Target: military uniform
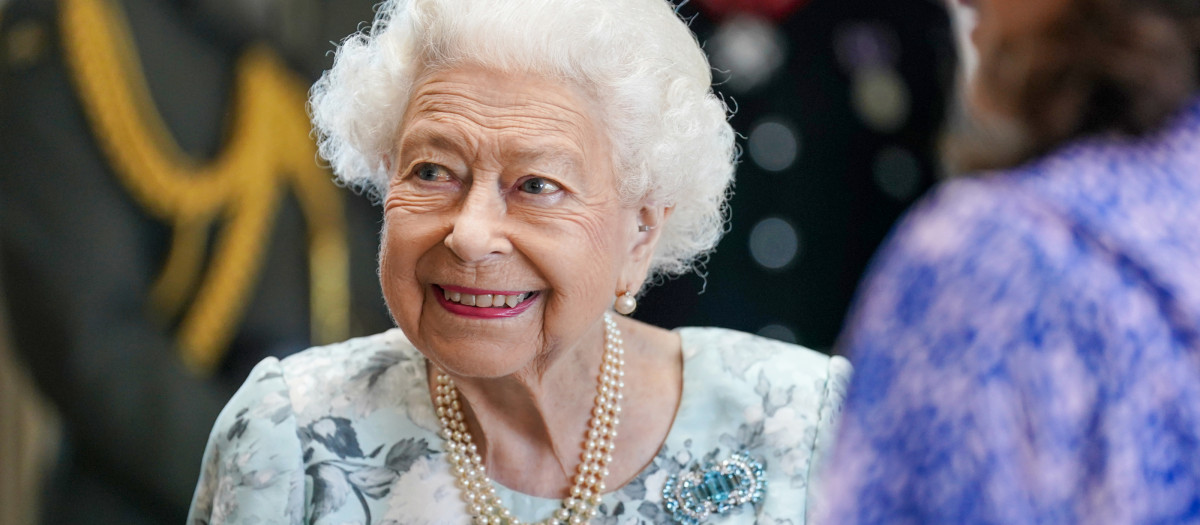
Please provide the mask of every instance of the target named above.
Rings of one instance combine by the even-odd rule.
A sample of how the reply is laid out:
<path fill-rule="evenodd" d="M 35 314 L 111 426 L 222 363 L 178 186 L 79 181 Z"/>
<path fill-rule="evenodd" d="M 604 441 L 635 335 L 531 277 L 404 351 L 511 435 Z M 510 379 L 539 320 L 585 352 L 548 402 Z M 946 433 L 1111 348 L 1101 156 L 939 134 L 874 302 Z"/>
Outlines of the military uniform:
<path fill-rule="evenodd" d="M 253 366 L 264 357 L 285 355 L 322 341 L 379 331 L 390 325 L 374 273 L 379 211 L 364 200 L 334 187 L 328 173 L 316 167 L 313 152 L 293 143 L 271 149 L 279 162 L 262 162 L 263 144 L 301 126 L 307 138 L 302 99 L 311 77 L 291 77 L 276 54 L 207 25 L 182 3 L 133 0 L 122 2 L 12 1 L 0 17 L 3 67 L 0 71 L 0 264 L 14 347 L 63 417 L 65 441 L 45 497 L 44 523 L 181 523 L 198 477 L 199 459 L 215 416 Z M 234 159 L 246 167 L 226 170 L 229 180 L 218 184 L 157 188 L 171 177 L 153 172 L 159 164 L 182 173 L 171 184 L 197 182 L 222 169 L 214 159 Z M 245 126 L 248 95 L 264 92 L 263 82 L 275 82 L 288 94 L 252 103 L 283 108 Z M 125 38 L 133 51 L 110 64 L 103 60 L 107 45 L 96 31 Z M 114 102 L 140 82 L 146 87 L 141 116 Z M 145 145 L 122 134 L 141 124 L 147 129 Z M 248 197 L 243 191 L 266 180 L 270 187 Z M 115 16 L 111 21 L 85 11 L 90 7 Z M 269 128 L 240 134 L 240 126 Z M 177 203 L 156 202 L 178 193 Z M 141 160 L 158 156 L 175 164 Z M 266 78 L 247 87 L 244 78 Z M 215 198 L 207 209 L 194 203 Z"/>

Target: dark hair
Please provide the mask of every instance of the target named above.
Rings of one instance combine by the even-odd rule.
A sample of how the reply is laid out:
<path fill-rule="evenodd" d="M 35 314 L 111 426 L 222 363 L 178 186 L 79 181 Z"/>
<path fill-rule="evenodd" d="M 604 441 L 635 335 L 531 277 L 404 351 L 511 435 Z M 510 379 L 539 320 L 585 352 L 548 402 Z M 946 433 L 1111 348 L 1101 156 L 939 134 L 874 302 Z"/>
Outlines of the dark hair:
<path fill-rule="evenodd" d="M 946 140 L 947 161 L 952 170 L 965 171 L 1009 167 L 1051 150 L 1066 140 L 1101 131 L 1116 131 L 1138 136 L 1156 128 L 1195 92 L 1200 74 L 1200 0 L 1069 0 L 1060 17 L 1035 36 L 1003 40 L 991 49 L 983 50 L 975 88 L 1010 122 L 954 127 Z"/>

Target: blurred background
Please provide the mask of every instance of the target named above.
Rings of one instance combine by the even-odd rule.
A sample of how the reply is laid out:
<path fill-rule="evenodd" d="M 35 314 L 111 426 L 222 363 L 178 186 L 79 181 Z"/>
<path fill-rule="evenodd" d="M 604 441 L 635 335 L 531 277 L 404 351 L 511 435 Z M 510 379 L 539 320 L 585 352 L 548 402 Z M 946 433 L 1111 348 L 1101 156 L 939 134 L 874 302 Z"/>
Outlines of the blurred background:
<path fill-rule="evenodd" d="M 224 403 L 260 359 L 391 327 L 374 277 L 379 211 L 361 198 L 335 187 L 316 161 L 303 106 L 306 88 L 330 63 L 333 44 L 371 18 L 374 0 L 0 0 L 0 524 L 182 523 L 210 426 Z M 650 289 L 635 316 L 663 327 L 714 324 L 830 351 L 857 282 L 873 251 L 899 215 L 939 177 L 935 148 L 954 85 L 956 59 L 950 17 L 938 0 L 693 0 L 679 7 L 712 59 L 717 89 L 731 106 L 742 152 L 727 235 L 700 274 L 686 276 Z"/>

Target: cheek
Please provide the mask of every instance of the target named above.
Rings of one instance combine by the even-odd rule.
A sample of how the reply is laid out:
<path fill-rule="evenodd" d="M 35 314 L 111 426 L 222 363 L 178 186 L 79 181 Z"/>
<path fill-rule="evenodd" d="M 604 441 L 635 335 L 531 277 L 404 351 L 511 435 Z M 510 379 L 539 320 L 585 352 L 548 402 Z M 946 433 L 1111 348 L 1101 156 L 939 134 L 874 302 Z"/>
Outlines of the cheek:
<path fill-rule="evenodd" d="M 417 259 L 444 238 L 445 234 L 441 211 L 447 209 L 453 202 L 453 192 L 422 192 L 409 191 L 403 182 L 390 191 L 384 202 L 384 230 L 380 261 L 381 273 L 394 268 L 393 277 L 412 279 Z M 384 286 L 385 295 L 388 289 Z"/>
<path fill-rule="evenodd" d="M 424 299 L 425 291 L 418 279 L 421 258 L 431 251 L 440 240 L 438 222 L 435 216 L 423 215 L 400 208 L 392 208 L 386 212 L 384 233 L 382 239 L 379 264 L 381 288 L 394 320 L 402 327 L 408 327 L 416 322 Z"/>
<path fill-rule="evenodd" d="M 559 218 L 552 227 L 543 226 L 540 233 L 516 238 L 517 243 L 528 246 L 527 256 L 532 260 L 549 284 L 551 293 L 547 300 L 547 323 L 554 324 L 556 316 L 589 315 L 598 308 L 604 308 L 615 295 L 616 281 L 624 260 L 618 233 L 621 223 L 616 210 L 590 210 Z"/>

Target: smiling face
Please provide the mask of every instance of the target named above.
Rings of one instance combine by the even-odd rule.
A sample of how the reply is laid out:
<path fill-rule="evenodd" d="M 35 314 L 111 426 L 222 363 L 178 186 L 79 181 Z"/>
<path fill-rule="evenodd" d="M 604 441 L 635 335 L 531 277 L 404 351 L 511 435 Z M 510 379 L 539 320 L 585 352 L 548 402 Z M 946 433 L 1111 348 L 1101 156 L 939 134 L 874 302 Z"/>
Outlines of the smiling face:
<path fill-rule="evenodd" d="M 602 344 L 599 320 L 621 287 L 638 287 L 646 274 L 655 236 L 637 232 L 638 218 L 646 209 L 621 205 L 610 145 L 596 111 L 579 89 L 542 78 L 470 68 L 434 72 L 415 88 L 402 126 L 384 206 L 385 224 L 380 260 L 381 283 L 390 312 L 408 337 L 430 360 L 452 374 L 469 377 L 498 377 L 512 374 L 571 348 Z"/>

